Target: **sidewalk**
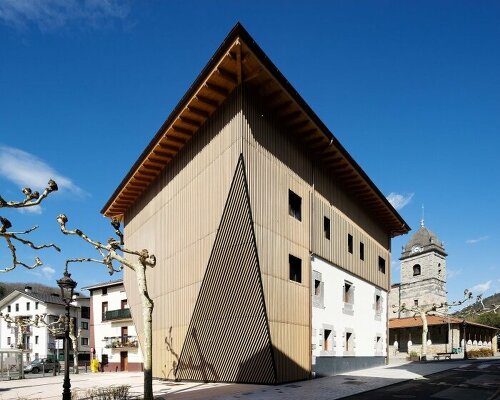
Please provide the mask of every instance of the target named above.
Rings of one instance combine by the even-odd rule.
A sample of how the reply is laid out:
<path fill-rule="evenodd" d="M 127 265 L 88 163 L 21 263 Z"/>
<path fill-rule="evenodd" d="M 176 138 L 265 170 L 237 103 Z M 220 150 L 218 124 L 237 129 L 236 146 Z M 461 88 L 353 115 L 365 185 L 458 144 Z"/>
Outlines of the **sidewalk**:
<path fill-rule="evenodd" d="M 385 366 L 356 371 L 335 376 L 279 385 L 225 384 L 208 384 L 189 382 L 175 382 L 154 380 L 154 394 L 161 399 L 192 400 L 198 399 L 208 400 L 212 399 L 231 400 L 240 398 L 249 399 L 273 399 L 300 400 L 304 399 L 327 400 L 336 399 L 375 389 L 408 380 L 417 379 L 424 379 L 425 376 L 453 368 L 462 368 L 473 363 L 467 360 L 458 360 L 418 363 L 412 363 L 400 360 Z M 0 400 L 16 400 L 20 398 L 54 400 L 61 398 L 62 390 L 63 375 L 40 377 L 31 375 L 26 379 L 22 380 L 0 381 Z M 82 373 L 70 376 L 72 386 L 72 390 L 85 391 L 91 388 L 102 387 L 108 387 L 112 385 L 130 385 L 132 394 L 142 393 L 142 373 L 117 372 L 115 373 Z"/>

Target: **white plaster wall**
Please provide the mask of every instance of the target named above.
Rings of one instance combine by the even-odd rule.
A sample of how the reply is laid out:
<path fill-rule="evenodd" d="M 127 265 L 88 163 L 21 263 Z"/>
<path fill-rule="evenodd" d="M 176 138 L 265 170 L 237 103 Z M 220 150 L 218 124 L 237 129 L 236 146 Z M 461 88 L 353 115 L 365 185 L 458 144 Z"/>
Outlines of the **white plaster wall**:
<path fill-rule="evenodd" d="M 386 354 L 387 333 L 386 329 L 387 323 L 387 292 L 317 257 L 312 257 L 311 261 L 312 271 L 320 272 L 323 283 L 323 308 L 312 307 L 312 347 L 313 363 L 315 362 L 314 357 L 321 356 L 382 356 Z M 343 289 L 345 280 L 352 283 L 354 288 L 354 301 L 352 305 L 352 315 L 344 312 Z M 344 347 L 344 336 L 346 331 L 351 331 L 354 336 L 354 349 L 346 354 Z M 328 345 L 331 350 L 325 351 L 323 336 L 324 329 L 332 329 Z M 377 315 L 375 308 L 375 298 L 376 294 L 380 296 L 381 312 Z M 381 338 L 377 345 L 376 341 L 377 335 Z"/>

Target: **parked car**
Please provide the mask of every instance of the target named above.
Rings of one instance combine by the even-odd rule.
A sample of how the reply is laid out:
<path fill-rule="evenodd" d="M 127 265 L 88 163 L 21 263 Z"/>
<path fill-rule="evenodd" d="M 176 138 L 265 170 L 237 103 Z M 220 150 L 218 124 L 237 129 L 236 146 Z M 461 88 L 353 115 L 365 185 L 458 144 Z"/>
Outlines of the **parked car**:
<path fill-rule="evenodd" d="M 55 361 L 54 359 L 48 358 L 43 358 L 41 359 L 35 359 L 29 364 L 24 368 L 24 372 L 27 373 L 31 372 L 32 373 L 38 373 L 41 371 L 49 372 L 55 368 L 58 373 L 61 367 L 59 361 Z"/>

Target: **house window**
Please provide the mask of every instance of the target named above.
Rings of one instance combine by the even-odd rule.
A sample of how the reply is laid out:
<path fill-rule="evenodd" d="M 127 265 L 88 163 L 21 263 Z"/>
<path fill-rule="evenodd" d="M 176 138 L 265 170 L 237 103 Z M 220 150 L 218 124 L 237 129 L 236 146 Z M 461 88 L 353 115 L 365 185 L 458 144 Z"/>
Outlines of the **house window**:
<path fill-rule="evenodd" d="M 102 295 L 107 295 L 107 288 L 102 288 Z"/>
<path fill-rule="evenodd" d="M 289 191 L 289 215 L 298 220 L 301 221 L 301 197 L 297 195 L 297 194 L 290 190 Z"/>
<path fill-rule="evenodd" d="M 90 319 L 90 307 L 82 306 L 81 309 L 81 318 Z"/>
<path fill-rule="evenodd" d="M 362 242 L 360 242 L 360 248 L 359 246 L 360 254 L 360 260 L 363 260 L 364 262 L 364 256 L 365 258 L 364 251 L 364 243 Z"/>
<path fill-rule="evenodd" d="M 379 256 L 378 259 L 378 270 L 383 273 L 385 274 L 385 259 Z"/>
<path fill-rule="evenodd" d="M 84 337 L 82 337 L 81 340 L 81 345 L 84 346 L 88 346 L 89 342 L 89 339 Z"/>
<path fill-rule="evenodd" d="M 39 342 L 39 336 L 35 336 L 35 344 L 38 344 Z"/>
<path fill-rule="evenodd" d="M 315 296 L 320 296 L 321 294 L 321 282 L 322 281 L 314 279 L 314 292 Z"/>
<path fill-rule="evenodd" d="M 381 352 L 382 348 L 382 340 L 381 336 L 376 336 L 376 347 L 375 351 L 378 353 L 379 352 Z"/>
<path fill-rule="evenodd" d="M 345 337 L 345 351 L 347 352 L 351 351 L 353 346 L 352 339 L 352 333 L 350 332 L 346 332 Z"/>
<path fill-rule="evenodd" d="M 325 216 L 324 219 L 324 237 L 328 240 L 330 240 L 330 219 Z"/>
<path fill-rule="evenodd" d="M 9 337 L 11 336 L 7 337 L 7 345 L 9 345 L 10 347 L 11 343 L 11 337 Z"/>
<path fill-rule="evenodd" d="M 8 305 L 7 308 L 7 312 L 10 313 L 11 311 L 11 305 Z"/>
<path fill-rule="evenodd" d="M 347 241 L 348 247 L 348 252 L 352 254 L 353 252 L 353 236 L 349 234 L 348 235 Z"/>
<path fill-rule="evenodd" d="M 108 302 L 102 302 L 102 321 L 105 321 L 106 319 L 106 313 L 108 310 Z"/>
<path fill-rule="evenodd" d="M 19 303 L 16 303 L 15 306 L 15 311 L 18 312 L 19 310 Z"/>
<path fill-rule="evenodd" d="M 344 286 L 344 290 L 343 297 L 344 303 L 348 303 L 352 304 L 354 299 L 353 293 L 354 291 L 352 283 L 345 281 Z"/>
<path fill-rule="evenodd" d="M 81 329 L 86 330 L 88 330 L 88 322 L 84 321 L 82 321 L 81 324 Z"/>
<path fill-rule="evenodd" d="M 413 276 L 416 276 L 421 275 L 421 266 L 419 264 L 415 264 L 413 267 Z"/>
<path fill-rule="evenodd" d="M 38 310 L 39 304 L 39 302 L 35 302 L 35 310 Z"/>
<path fill-rule="evenodd" d="M 127 299 L 122 299 L 121 302 L 121 309 L 125 309 L 128 308 L 128 303 Z"/>
<path fill-rule="evenodd" d="M 325 329 L 324 332 L 324 351 L 330 351 L 332 348 L 330 337 L 332 331 L 328 329 Z"/>
<path fill-rule="evenodd" d="M 378 315 L 379 313 L 380 315 L 382 306 L 381 308 L 382 303 L 381 300 L 381 296 L 379 295 L 375 295 L 375 310 Z"/>
<path fill-rule="evenodd" d="M 30 309 L 30 302 L 27 302 L 26 305 L 26 310 L 29 311 Z"/>
<path fill-rule="evenodd" d="M 290 280 L 300 283 L 301 283 L 301 259 L 293 256 L 294 255 L 289 255 L 289 268 L 290 274 L 289 276 Z"/>
<path fill-rule="evenodd" d="M 414 302 L 414 306 L 418 306 L 418 299 L 415 299 Z"/>

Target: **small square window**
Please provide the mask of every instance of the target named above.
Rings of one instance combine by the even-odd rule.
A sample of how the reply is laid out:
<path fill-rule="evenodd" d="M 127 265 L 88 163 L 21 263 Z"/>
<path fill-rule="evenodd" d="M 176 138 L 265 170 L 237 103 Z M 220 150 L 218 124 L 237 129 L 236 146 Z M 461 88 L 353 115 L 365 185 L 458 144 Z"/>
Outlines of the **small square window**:
<path fill-rule="evenodd" d="M 300 283 L 301 283 L 301 259 L 293 256 L 294 255 L 289 255 L 289 264 L 290 280 Z"/>
<path fill-rule="evenodd" d="M 326 217 L 324 217 L 324 237 L 328 240 L 330 240 L 330 219 Z"/>
<path fill-rule="evenodd" d="M 365 258 L 364 257 L 364 243 L 362 242 L 360 242 L 360 260 L 363 260 L 363 262 Z"/>
<path fill-rule="evenodd" d="M 81 345 L 84 346 L 88 346 L 89 342 L 89 339 L 84 337 L 82 337 L 81 340 Z"/>
<path fill-rule="evenodd" d="M 414 302 L 414 306 L 418 306 L 418 299 L 415 299 Z"/>
<path fill-rule="evenodd" d="M 297 194 L 290 190 L 289 191 L 289 215 L 298 220 L 301 221 L 301 197 L 297 195 Z"/>
<path fill-rule="evenodd" d="M 379 256 L 378 259 L 378 270 L 383 273 L 385 274 L 385 259 Z"/>
<path fill-rule="evenodd" d="M 102 295 L 107 295 L 107 288 L 102 288 Z"/>
<path fill-rule="evenodd" d="M 81 329 L 86 330 L 88 330 L 88 322 L 84 321 L 82 321 L 81 324 Z"/>
<path fill-rule="evenodd" d="M 353 236 L 349 234 L 348 235 L 347 241 L 348 247 L 348 252 L 352 254 L 353 252 Z"/>

